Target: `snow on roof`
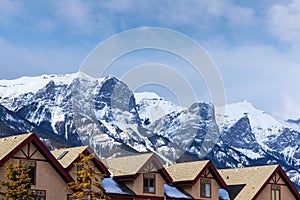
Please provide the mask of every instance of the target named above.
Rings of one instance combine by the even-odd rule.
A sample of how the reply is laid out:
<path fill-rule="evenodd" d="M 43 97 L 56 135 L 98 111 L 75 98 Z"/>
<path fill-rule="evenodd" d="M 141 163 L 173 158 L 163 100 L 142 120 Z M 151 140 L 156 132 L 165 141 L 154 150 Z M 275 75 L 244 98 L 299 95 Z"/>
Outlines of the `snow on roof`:
<path fill-rule="evenodd" d="M 218 191 L 219 195 L 219 198 L 222 200 L 230 200 L 229 193 L 224 189 L 219 189 L 219 193 Z"/>
<path fill-rule="evenodd" d="M 117 183 L 116 181 L 111 178 L 104 178 L 102 181 L 102 185 L 106 192 L 106 193 L 121 194 L 130 195 L 134 195 L 134 193 L 128 188 L 124 185 L 122 184 Z"/>
<path fill-rule="evenodd" d="M 174 198 L 181 198 L 192 199 L 192 197 L 185 194 L 179 190 L 175 187 L 171 186 L 167 184 L 164 184 L 164 191 L 166 195 L 166 196 Z"/>

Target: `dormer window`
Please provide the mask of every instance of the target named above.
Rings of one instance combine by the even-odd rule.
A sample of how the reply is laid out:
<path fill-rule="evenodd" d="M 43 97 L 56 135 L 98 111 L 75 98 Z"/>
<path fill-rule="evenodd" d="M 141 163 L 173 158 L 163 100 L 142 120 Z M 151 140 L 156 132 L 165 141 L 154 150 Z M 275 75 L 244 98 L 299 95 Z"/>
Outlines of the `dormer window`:
<path fill-rule="evenodd" d="M 271 196 L 272 194 L 271 200 L 281 200 L 280 197 L 280 186 L 276 185 L 271 185 Z"/>
<path fill-rule="evenodd" d="M 200 181 L 200 196 L 206 198 L 210 198 L 211 196 L 211 180 L 207 178 L 201 178 Z"/>
<path fill-rule="evenodd" d="M 143 179 L 144 193 L 155 193 L 155 174 L 151 173 L 147 173 L 146 175 L 145 173 Z"/>

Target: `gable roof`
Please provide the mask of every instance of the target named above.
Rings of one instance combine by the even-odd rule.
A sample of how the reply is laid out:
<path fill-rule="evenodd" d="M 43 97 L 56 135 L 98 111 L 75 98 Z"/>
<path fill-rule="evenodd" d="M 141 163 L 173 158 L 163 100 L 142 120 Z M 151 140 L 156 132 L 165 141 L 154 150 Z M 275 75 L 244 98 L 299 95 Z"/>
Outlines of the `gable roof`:
<path fill-rule="evenodd" d="M 226 185 L 224 181 L 216 169 L 213 165 L 209 160 L 205 160 L 201 161 L 187 162 L 173 164 L 166 168 L 167 172 L 169 173 L 172 178 L 174 183 L 177 184 L 185 183 L 186 184 L 191 184 L 191 185 L 195 184 L 198 179 L 203 172 L 207 169 L 209 169 L 214 177 L 221 187 L 226 187 Z"/>
<path fill-rule="evenodd" d="M 219 170 L 220 175 L 222 176 L 227 185 L 237 185 L 246 184 L 236 196 L 236 199 L 255 199 L 265 187 L 274 175 L 278 173 L 286 184 L 292 193 L 296 198 L 296 199 L 300 199 L 300 195 L 285 173 L 279 165 L 271 165 L 267 166 L 251 167 L 232 169 L 225 169 Z"/>
<path fill-rule="evenodd" d="M 144 154 L 140 154 L 131 156 L 127 156 L 112 158 L 106 159 L 106 162 L 110 170 L 111 171 L 112 171 L 114 176 L 123 176 L 134 175 L 138 173 L 139 171 L 143 166 L 151 157 L 154 154 L 148 153 Z"/>
<path fill-rule="evenodd" d="M 32 143 L 37 149 L 45 158 L 55 170 L 63 179 L 66 183 L 73 181 L 72 177 L 68 174 L 60 164 L 50 152 L 47 148 L 39 139 L 34 133 L 29 133 L 25 134 L 18 135 L 2 138 L 0 138 L 0 166 L 4 165 L 7 161 L 11 158 L 19 151 L 28 144 Z"/>
<path fill-rule="evenodd" d="M 205 161 L 201 161 L 189 162 L 179 163 L 173 164 L 167 167 L 166 169 L 171 176 L 174 182 L 188 181 L 192 181 L 196 179 L 196 178 L 199 174 L 205 167 L 209 162 L 208 160 L 203 160 Z"/>
<path fill-rule="evenodd" d="M 68 172 L 73 168 L 74 164 L 80 160 L 79 155 L 81 153 L 85 155 L 89 155 L 94 153 L 94 151 L 88 146 L 81 146 L 77 147 L 73 147 L 60 149 L 51 151 L 51 152 L 58 161 L 66 170 Z M 101 173 L 103 173 L 107 175 L 106 177 L 110 177 L 110 173 L 106 167 L 96 155 L 95 158 L 92 160 L 94 164 L 98 169 Z"/>
<path fill-rule="evenodd" d="M 126 177 L 132 180 L 136 178 L 139 173 L 142 173 L 142 169 L 146 166 L 147 163 L 154 162 L 158 169 L 158 170 L 161 174 L 165 180 L 167 182 L 171 182 L 172 180 L 170 176 L 160 162 L 154 153 L 146 153 L 144 154 L 139 154 L 131 156 L 126 156 L 106 159 L 106 163 L 110 171 L 112 172 L 113 176 L 118 178 Z"/>
<path fill-rule="evenodd" d="M 27 133 L 29 134 L 25 134 L 12 136 L 1 138 L 0 139 L 0 166 L 1 166 L 8 160 L 7 155 L 13 151 L 15 149 L 22 143 L 32 135 L 32 133 Z"/>

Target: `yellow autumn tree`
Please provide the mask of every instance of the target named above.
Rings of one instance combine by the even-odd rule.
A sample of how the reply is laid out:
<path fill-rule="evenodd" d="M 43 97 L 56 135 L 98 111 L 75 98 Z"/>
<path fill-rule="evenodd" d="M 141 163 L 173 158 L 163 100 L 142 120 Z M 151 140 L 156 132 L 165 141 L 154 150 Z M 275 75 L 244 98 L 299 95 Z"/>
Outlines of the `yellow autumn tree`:
<path fill-rule="evenodd" d="M 76 181 L 68 183 L 68 184 L 67 188 L 72 190 L 75 191 L 72 195 L 73 200 L 74 199 L 87 200 L 97 200 L 104 199 L 108 200 L 110 199 L 106 193 L 105 190 L 102 185 L 102 179 L 105 175 L 95 169 L 94 165 L 92 164 L 91 160 L 95 158 L 95 154 L 88 155 L 86 156 L 83 154 L 79 154 L 79 156 L 80 160 L 76 163 L 73 165 L 77 166 L 77 171 L 73 173 L 77 176 Z"/>
<path fill-rule="evenodd" d="M 2 180 L 0 181 L 0 185 L 1 189 L 0 194 L 3 198 L 4 196 L 6 200 L 27 200 L 32 198 L 33 194 L 30 189 L 31 187 L 31 179 L 29 176 L 29 169 L 27 165 L 23 162 L 15 163 L 9 162 L 5 167 L 6 172 L 5 177 L 6 175 L 7 180 Z"/>

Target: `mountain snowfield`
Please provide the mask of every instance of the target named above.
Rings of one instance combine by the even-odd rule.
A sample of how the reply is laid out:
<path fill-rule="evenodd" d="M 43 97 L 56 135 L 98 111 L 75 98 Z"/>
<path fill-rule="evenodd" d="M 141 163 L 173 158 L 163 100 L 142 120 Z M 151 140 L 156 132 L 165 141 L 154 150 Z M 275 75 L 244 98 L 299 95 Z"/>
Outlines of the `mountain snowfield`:
<path fill-rule="evenodd" d="M 263 111 L 256 108 L 247 101 L 229 104 L 224 107 L 215 107 L 209 103 L 203 102 L 196 102 L 187 108 L 179 106 L 151 92 L 133 93 L 126 84 L 116 78 L 111 76 L 95 79 L 79 72 L 74 74 L 58 75 L 43 75 L 35 77 L 23 77 L 13 80 L 0 80 L 0 135 L 4 136 L 14 134 L 31 131 L 35 131 L 49 148 L 58 148 L 64 146 L 74 146 L 88 143 L 101 157 L 107 157 L 133 154 L 139 152 L 154 152 L 161 156 L 166 162 L 178 162 L 201 159 L 210 159 L 218 168 L 237 167 L 271 164 L 280 164 L 299 189 L 300 183 L 300 132 L 300 121 L 289 120 L 285 122 L 280 122 Z"/>

